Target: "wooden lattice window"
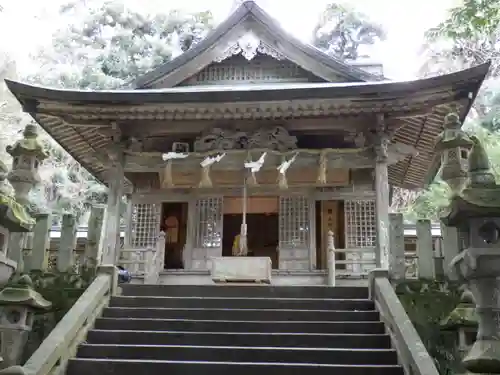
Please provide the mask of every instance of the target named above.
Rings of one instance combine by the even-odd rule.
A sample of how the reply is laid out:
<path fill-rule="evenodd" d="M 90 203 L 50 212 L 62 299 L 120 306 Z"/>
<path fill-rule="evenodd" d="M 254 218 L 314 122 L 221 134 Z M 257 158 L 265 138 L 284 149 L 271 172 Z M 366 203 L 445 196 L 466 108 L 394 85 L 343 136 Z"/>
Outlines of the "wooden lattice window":
<path fill-rule="evenodd" d="M 280 197 L 279 206 L 279 244 L 280 248 L 308 248 L 309 246 L 310 225 L 309 210 L 309 203 L 307 197 L 301 196 L 291 196 L 287 197 Z"/>
<path fill-rule="evenodd" d="M 375 206 L 375 200 L 345 200 L 345 222 L 346 248 L 355 248 L 376 247 L 376 229 Z"/>
<path fill-rule="evenodd" d="M 218 248 L 222 246 L 222 225 L 223 203 L 222 197 L 212 197 L 196 200 L 196 216 L 197 221 L 195 237 L 195 248 Z"/>
<path fill-rule="evenodd" d="M 131 245 L 135 248 L 147 248 L 155 246 L 159 234 L 161 215 L 161 204 L 134 204 L 132 208 L 131 227 L 132 232 L 131 239 Z"/>
<path fill-rule="evenodd" d="M 247 61 L 242 55 L 236 55 L 218 63 L 213 63 L 207 66 L 194 76 L 185 81 L 180 85 L 198 85 L 223 84 L 238 84 L 260 82 L 258 83 L 287 82 L 306 82 L 314 78 L 312 75 L 292 62 L 287 60 L 283 60 L 279 61 L 269 56 L 261 55 L 255 56 L 251 61 Z"/>

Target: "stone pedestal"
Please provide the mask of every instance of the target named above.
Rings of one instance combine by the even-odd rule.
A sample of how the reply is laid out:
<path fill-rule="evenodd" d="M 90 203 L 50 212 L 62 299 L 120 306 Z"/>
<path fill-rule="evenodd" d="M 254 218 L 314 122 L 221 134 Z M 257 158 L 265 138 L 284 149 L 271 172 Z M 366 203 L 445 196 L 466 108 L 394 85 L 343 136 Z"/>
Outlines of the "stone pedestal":
<path fill-rule="evenodd" d="M 473 296 L 476 303 L 476 312 L 478 319 L 478 328 L 477 339 L 470 351 L 463 361 L 465 367 L 472 373 L 500 373 L 500 306 L 498 298 L 500 287 L 498 279 L 500 267 L 500 252 L 496 249 L 478 248 L 468 248 L 452 260 L 452 264 L 460 279 L 467 283 L 469 289 Z"/>
<path fill-rule="evenodd" d="M 211 277 L 214 282 L 240 282 L 271 283 L 271 277 L 272 265 L 270 257 L 213 257 L 212 262 Z"/>

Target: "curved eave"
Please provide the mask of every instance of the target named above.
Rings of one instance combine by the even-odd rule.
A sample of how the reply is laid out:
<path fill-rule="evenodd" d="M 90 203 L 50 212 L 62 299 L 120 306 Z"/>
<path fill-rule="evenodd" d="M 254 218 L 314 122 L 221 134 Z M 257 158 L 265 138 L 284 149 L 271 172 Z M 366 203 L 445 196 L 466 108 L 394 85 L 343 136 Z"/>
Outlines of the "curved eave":
<path fill-rule="evenodd" d="M 165 104 L 248 102 L 336 99 L 355 98 L 359 101 L 368 100 L 386 100 L 409 99 L 448 89 L 451 96 L 461 93 L 473 98 L 479 89 L 488 71 L 490 62 L 458 72 L 415 81 L 395 82 L 346 83 L 338 84 L 333 83 L 305 84 L 249 85 L 242 88 L 238 86 L 226 87 L 217 86 L 188 88 L 182 87 L 167 89 L 151 90 L 110 90 L 94 91 L 55 89 L 41 86 L 31 85 L 16 81 L 5 80 L 9 89 L 25 107 L 26 112 L 36 112 L 36 102 L 43 101 L 51 101 L 70 104 L 103 105 Z"/>
<path fill-rule="evenodd" d="M 396 118 L 404 112 L 400 128 L 396 131 L 393 140 L 416 148 L 419 153 L 416 157 L 410 156 L 389 168 L 389 178 L 392 185 L 413 189 L 422 187 L 432 179 L 439 168 L 439 158 L 434 155 L 434 141 L 442 130 L 444 117 L 453 108 L 460 110 L 460 117 L 464 120 L 488 71 L 489 63 L 455 73 L 416 81 L 404 82 L 334 84 L 330 83 L 310 84 L 291 84 L 235 86 L 228 87 L 218 86 L 188 88 L 182 87 L 157 90 L 88 91 L 55 89 L 6 80 L 7 86 L 20 102 L 25 112 L 29 112 L 43 128 L 84 167 L 100 180 L 104 181 L 110 162 L 107 151 L 111 143 L 104 128 L 111 128 L 113 122 L 154 119 L 165 121 L 187 120 L 191 117 L 198 119 L 200 114 L 214 120 L 229 116 L 236 121 L 241 118 L 246 111 L 255 112 L 255 119 L 277 118 L 277 114 L 286 118 L 292 110 L 294 117 L 334 117 L 344 114 L 384 113 L 390 119 L 393 114 Z M 98 126 L 93 128 L 92 121 Z"/>

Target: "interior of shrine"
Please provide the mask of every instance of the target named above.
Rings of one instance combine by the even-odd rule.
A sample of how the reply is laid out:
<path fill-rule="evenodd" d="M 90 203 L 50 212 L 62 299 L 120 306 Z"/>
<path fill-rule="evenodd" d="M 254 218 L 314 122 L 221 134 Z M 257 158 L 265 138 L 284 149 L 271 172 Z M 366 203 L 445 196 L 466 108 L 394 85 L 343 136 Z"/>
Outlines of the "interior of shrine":
<path fill-rule="evenodd" d="M 277 196 L 252 196 L 247 198 L 247 212 L 246 219 L 249 236 L 248 241 L 248 256 L 267 257 L 271 258 L 273 269 L 279 269 L 279 201 Z M 188 202 L 168 202 L 162 204 L 162 217 L 160 229 L 165 232 L 165 269 L 184 269 L 183 253 L 188 233 Z M 315 226 L 314 230 L 316 250 L 316 269 L 327 269 L 327 240 L 326 235 L 330 229 L 334 233 L 335 248 L 345 248 L 345 220 L 344 201 L 340 200 L 315 201 L 316 209 Z M 236 236 L 240 234 L 243 217 L 243 202 L 241 197 L 225 197 L 224 201 L 222 237 L 222 256 L 233 256 L 233 249 Z M 344 253 L 336 253 L 337 260 L 344 260 Z M 343 268 L 344 264 L 338 264 L 337 268 Z"/>

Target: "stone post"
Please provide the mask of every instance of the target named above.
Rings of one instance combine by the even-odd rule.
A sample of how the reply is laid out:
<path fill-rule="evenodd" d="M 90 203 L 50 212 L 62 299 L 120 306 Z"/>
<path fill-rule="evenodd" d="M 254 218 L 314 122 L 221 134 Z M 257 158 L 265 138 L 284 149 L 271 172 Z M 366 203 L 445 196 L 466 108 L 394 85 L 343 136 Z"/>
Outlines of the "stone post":
<path fill-rule="evenodd" d="M 0 293 L 0 353 L 4 360 L 0 364 L 1 369 L 20 364 L 23 349 L 34 322 L 34 314 L 38 311 L 47 310 L 51 308 L 51 302 L 47 301 L 37 292 L 33 288 L 31 279 L 25 275 L 20 278 L 16 285 L 3 289 Z"/>
<path fill-rule="evenodd" d="M 444 259 L 444 272 L 447 277 L 451 280 L 455 280 L 456 276 L 451 270 L 449 266 L 453 258 L 460 252 L 459 241 L 458 233 L 456 228 L 447 226 L 442 223 L 441 222 L 442 245 L 442 251 Z"/>
<path fill-rule="evenodd" d="M 36 217 L 36 224 L 34 229 L 33 248 L 32 252 L 30 265 L 32 270 L 40 270 L 44 271 L 47 267 L 47 252 L 49 248 L 50 244 L 50 232 L 52 221 L 52 216 L 49 214 L 38 214 Z"/>
<path fill-rule="evenodd" d="M 40 182 L 40 178 L 38 170 L 42 161 L 46 159 L 48 155 L 44 150 L 38 139 L 38 131 L 36 125 L 29 124 L 25 128 L 23 134 L 23 138 L 11 146 L 7 146 L 6 150 L 13 158 L 12 168 L 7 177 L 15 191 L 15 197 L 18 203 L 25 206 L 29 203 L 29 194 L 32 188 Z M 22 253 L 24 246 L 24 233 L 12 233 L 10 237 L 10 242 L 8 256 L 18 263 L 18 269 L 23 269 L 23 260 Z"/>
<path fill-rule="evenodd" d="M 93 268 L 97 267 L 99 256 L 100 245 L 103 238 L 103 232 L 102 232 L 105 214 L 105 205 L 97 204 L 92 207 L 90 216 L 88 224 L 87 241 L 85 249 L 85 254 L 84 258 L 86 267 Z"/>
<path fill-rule="evenodd" d="M 22 256 L 23 262 L 23 272 L 28 272 L 32 269 L 33 241 L 33 232 L 25 232 L 23 238 Z"/>
<path fill-rule="evenodd" d="M 463 361 L 464 366 L 470 373 L 483 374 L 500 374 L 500 297 L 500 287 L 499 283 L 500 275 L 500 185 L 496 184 L 494 176 L 491 172 L 488 157 L 484 149 L 478 139 L 474 137 L 472 149 L 468 158 L 468 177 L 463 190 L 455 190 L 447 210 L 447 215 L 441 219 L 445 225 L 457 228 L 459 234 L 464 240 L 464 249 L 452 260 L 451 265 L 457 276 L 459 281 L 465 284 L 472 294 L 476 307 L 476 312 L 478 320 L 478 330 L 477 339 L 470 351 Z"/>
<path fill-rule="evenodd" d="M 441 238 L 434 238 L 433 236 L 434 252 L 434 276 L 438 279 L 442 280 L 445 275 L 444 257 L 443 255 L 442 246 L 442 242 Z"/>
<path fill-rule="evenodd" d="M 405 278 L 406 271 L 405 260 L 404 228 L 403 215 L 399 213 L 389 213 L 390 231 L 390 242 L 391 246 L 390 251 L 390 257 L 389 270 L 391 279 L 397 280 L 401 280 Z"/>
<path fill-rule="evenodd" d="M 417 242 L 417 261 L 418 265 L 417 269 L 419 278 L 430 279 L 434 278 L 434 256 L 432 236 L 431 227 L 431 222 L 428 220 L 418 220 L 416 224 Z"/>
<path fill-rule="evenodd" d="M 70 272 L 75 263 L 74 252 L 76 245 L 76 233 L 77 229 L 76 220 L 74 216 L 70 214 L 64 214 L 62 220 L 61 232 L 60 245 L 58 250 L 57 263 L 57 268 L 59 272 Z"/>

